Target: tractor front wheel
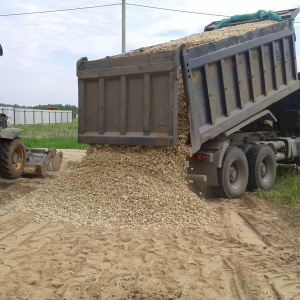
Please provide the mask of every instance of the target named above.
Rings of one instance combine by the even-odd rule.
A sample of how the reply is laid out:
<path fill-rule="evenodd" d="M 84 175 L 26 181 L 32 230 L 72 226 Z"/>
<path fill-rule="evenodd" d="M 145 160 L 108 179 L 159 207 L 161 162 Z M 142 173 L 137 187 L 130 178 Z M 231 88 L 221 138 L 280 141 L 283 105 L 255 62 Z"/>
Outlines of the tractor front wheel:
<path fill-rule="evenodd" d="M 12 140 L 0 139 L 0 177 L 7 179 L 15 179 L 20 177 L 23 173 L 25 165 L 26 149 L 22 140 L 18 138 Z"/>

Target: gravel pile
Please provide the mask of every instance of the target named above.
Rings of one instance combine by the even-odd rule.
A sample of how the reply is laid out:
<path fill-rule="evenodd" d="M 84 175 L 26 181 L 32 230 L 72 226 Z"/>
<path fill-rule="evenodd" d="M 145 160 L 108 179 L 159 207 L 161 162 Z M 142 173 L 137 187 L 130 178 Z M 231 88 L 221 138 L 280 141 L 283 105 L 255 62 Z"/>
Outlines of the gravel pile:
<path fill-rule="evenodd" d="M 176 148 L 160 147 L 98 146 L 92 148 L 74 170 L 51 182 L 49 186 L 44 187 L 25 197 L 18 202 L 15 209 L 19 211 L 35 210 L 37 220 L 48 219 L 55 221 L 68 221 L 78 227 L 83 226 L 100 226 L 105 229 L 124 228 L 128 229 L 159 228 L 181 228 L 189 226 L 194 227 L 201 226 L 211 221 L 217 221 L 218 217 L 199 196 L 190 191 L 185 180 L 186 159 L 189 149 L 186 144 L 189 128 L 185 104 L 185 98 L 182 80 L 179 80 L 179 89 L 178 144 Z M 225 37 L 244 33 L 251 30 L 268 25 L 274 22 L 264 21 L 264 22 L 248 24 L 189 36 L 175 41 L 137 50 L 135 52 L 154 52 L 174 49 L 178 44 L 185 43 L 189 47 L 218 40 Z M 132 56 L 134 52 L 125 54 Z"/>
<path fill-rule="evenodd" d="M 124 228 L 128 229 L 159 228 L 181 228 L 187 226 L 201 226 L 210 221 L 216 220 L 216 216 L 199 197 L 188 189 L 183 177 L 186 163 L 184 157 L 186 148 L 181 146 L 175 148 L 157 148 L 100 146 L 92 148 L 87 155 L 77 166 L 74 170 L 55 180 L 49 186 L 44 187 L 25 197 L 18 202 L 16 209 L 20 211 L 35 210 L 37 220 L 48 218 L 54 221 L 68 221 L 78 227 L 83 226 L 100 226 L 106 229 Z"/>

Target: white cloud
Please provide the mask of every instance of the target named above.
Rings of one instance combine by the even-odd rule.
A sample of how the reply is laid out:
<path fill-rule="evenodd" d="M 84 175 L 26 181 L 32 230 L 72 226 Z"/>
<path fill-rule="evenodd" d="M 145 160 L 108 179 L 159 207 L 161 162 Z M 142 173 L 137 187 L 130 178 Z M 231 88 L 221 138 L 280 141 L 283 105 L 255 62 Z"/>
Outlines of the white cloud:
<path fill-rule="evenodd" d="M 81 10 L 52 13 L 5 17 L 0 17 L 1 36 L 0 41 L 4 49 L 4 56 L 0 58 L 0 103 L 26 105 L 51 104 L 57 103 L 77 105 L 77 93 L 76 60 L 83 56 L 87 56 L 89 60 L 98 59 L 121 52 L 122 29 L 121 5 L 115 6 Z M 195 32 L 202 32 L 205 25 L 223 18 L 218 17 L 167 11 L 128 5 L 126 11 L 126 29 L 127 50 L 130 50 L 176 39 Z M 253 13 L 260 9 L 271 10 L 283 10 L 299 6 L 294 0 L 282 2 L 268 1 L 263 2 L 255 0 L 247 3 L 235 0 L 230 3 L 218 0 L 205 2 L 193 0 L 180 1 L 176 0 L 156 1 L 143 0 L 137 1 L 131 0 L 126 2 L 142 5 L 170 8 L 178 10 L 191 11 L 230 16 L 236 14 Z M 26 1 L 18 0 L 1 0 L 1 14 L 41 11 L 120 3 L 122 1 L 104 0 L 84 0 L 64 1 L 56 0 L 48 1 L 30 0 Z M 299 24 L 295 24 L 296 34 L 300 33 Z M 297 53 L 300 57 L 300 46 L 297 40 Z"/>

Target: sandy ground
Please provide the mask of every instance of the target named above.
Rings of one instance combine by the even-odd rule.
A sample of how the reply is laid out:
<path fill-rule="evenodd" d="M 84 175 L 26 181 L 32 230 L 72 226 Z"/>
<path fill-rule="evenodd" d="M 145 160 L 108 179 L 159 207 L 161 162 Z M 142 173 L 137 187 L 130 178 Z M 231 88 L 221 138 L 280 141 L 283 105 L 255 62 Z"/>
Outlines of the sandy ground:
<path fill-rule="evenodd" d="M 134 231 L 116 230 L 103 230 L 99 227 L 76 228 L 69 223 L 54 223 L 49 221 L 35 222 L 34 213 L 19 213 L 10 211 L 18 199 L 48 183 L 55 178 L 63 176 L 65 172 L 71 172 L 75 162 L 85 155 L 83 151 L 64 151 L 63 163 L 60 172 L 51 174 L 45 179 L 33 179 L 23 178 L 13 181 L 0 180 L 0 299 L 165 299 L 294 299 L 300 299 L 300 236 L 294 231 L 290 231 L 284 221 L 263 201 L 250 194 L 246 194 L 242 199 L 231 201 L 216 199 L 207 202 L 220 214 L 221 221 L 194 229 L 186 228 L 178 230 L 167 229 Z"/>

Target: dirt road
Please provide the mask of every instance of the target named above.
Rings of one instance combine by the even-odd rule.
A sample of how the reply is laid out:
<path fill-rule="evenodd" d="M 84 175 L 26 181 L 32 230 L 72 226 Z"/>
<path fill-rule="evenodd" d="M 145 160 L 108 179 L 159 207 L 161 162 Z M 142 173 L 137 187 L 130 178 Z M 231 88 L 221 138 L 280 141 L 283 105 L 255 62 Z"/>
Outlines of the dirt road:
<path fill-rule="evenodd" d="M 12 182 L 0 180 L 0 299 L 182 299 L 186 300 L 201 299 L 300 299 L 300 236 L 289 230 L 286 225 L 266 203 L 247 193 L 243 199 L 231 201 L 219 200 L 209 201 L 208 205 L 218 212 L 221 220 L 196 228 L 145 230 L 104 230 L 100 227 L 76 228 L 68 222 L 55 223 L 48 220 L 36 222 L 34 212 L 22 213 L 13 211 L 14 205 L 20 198 L 70 171 L 75 161 L 84 156 L 83 152 L 64 152 L 62 170 L 57 174 L 51 175 L 43 180 L 22 178 Z"/>

